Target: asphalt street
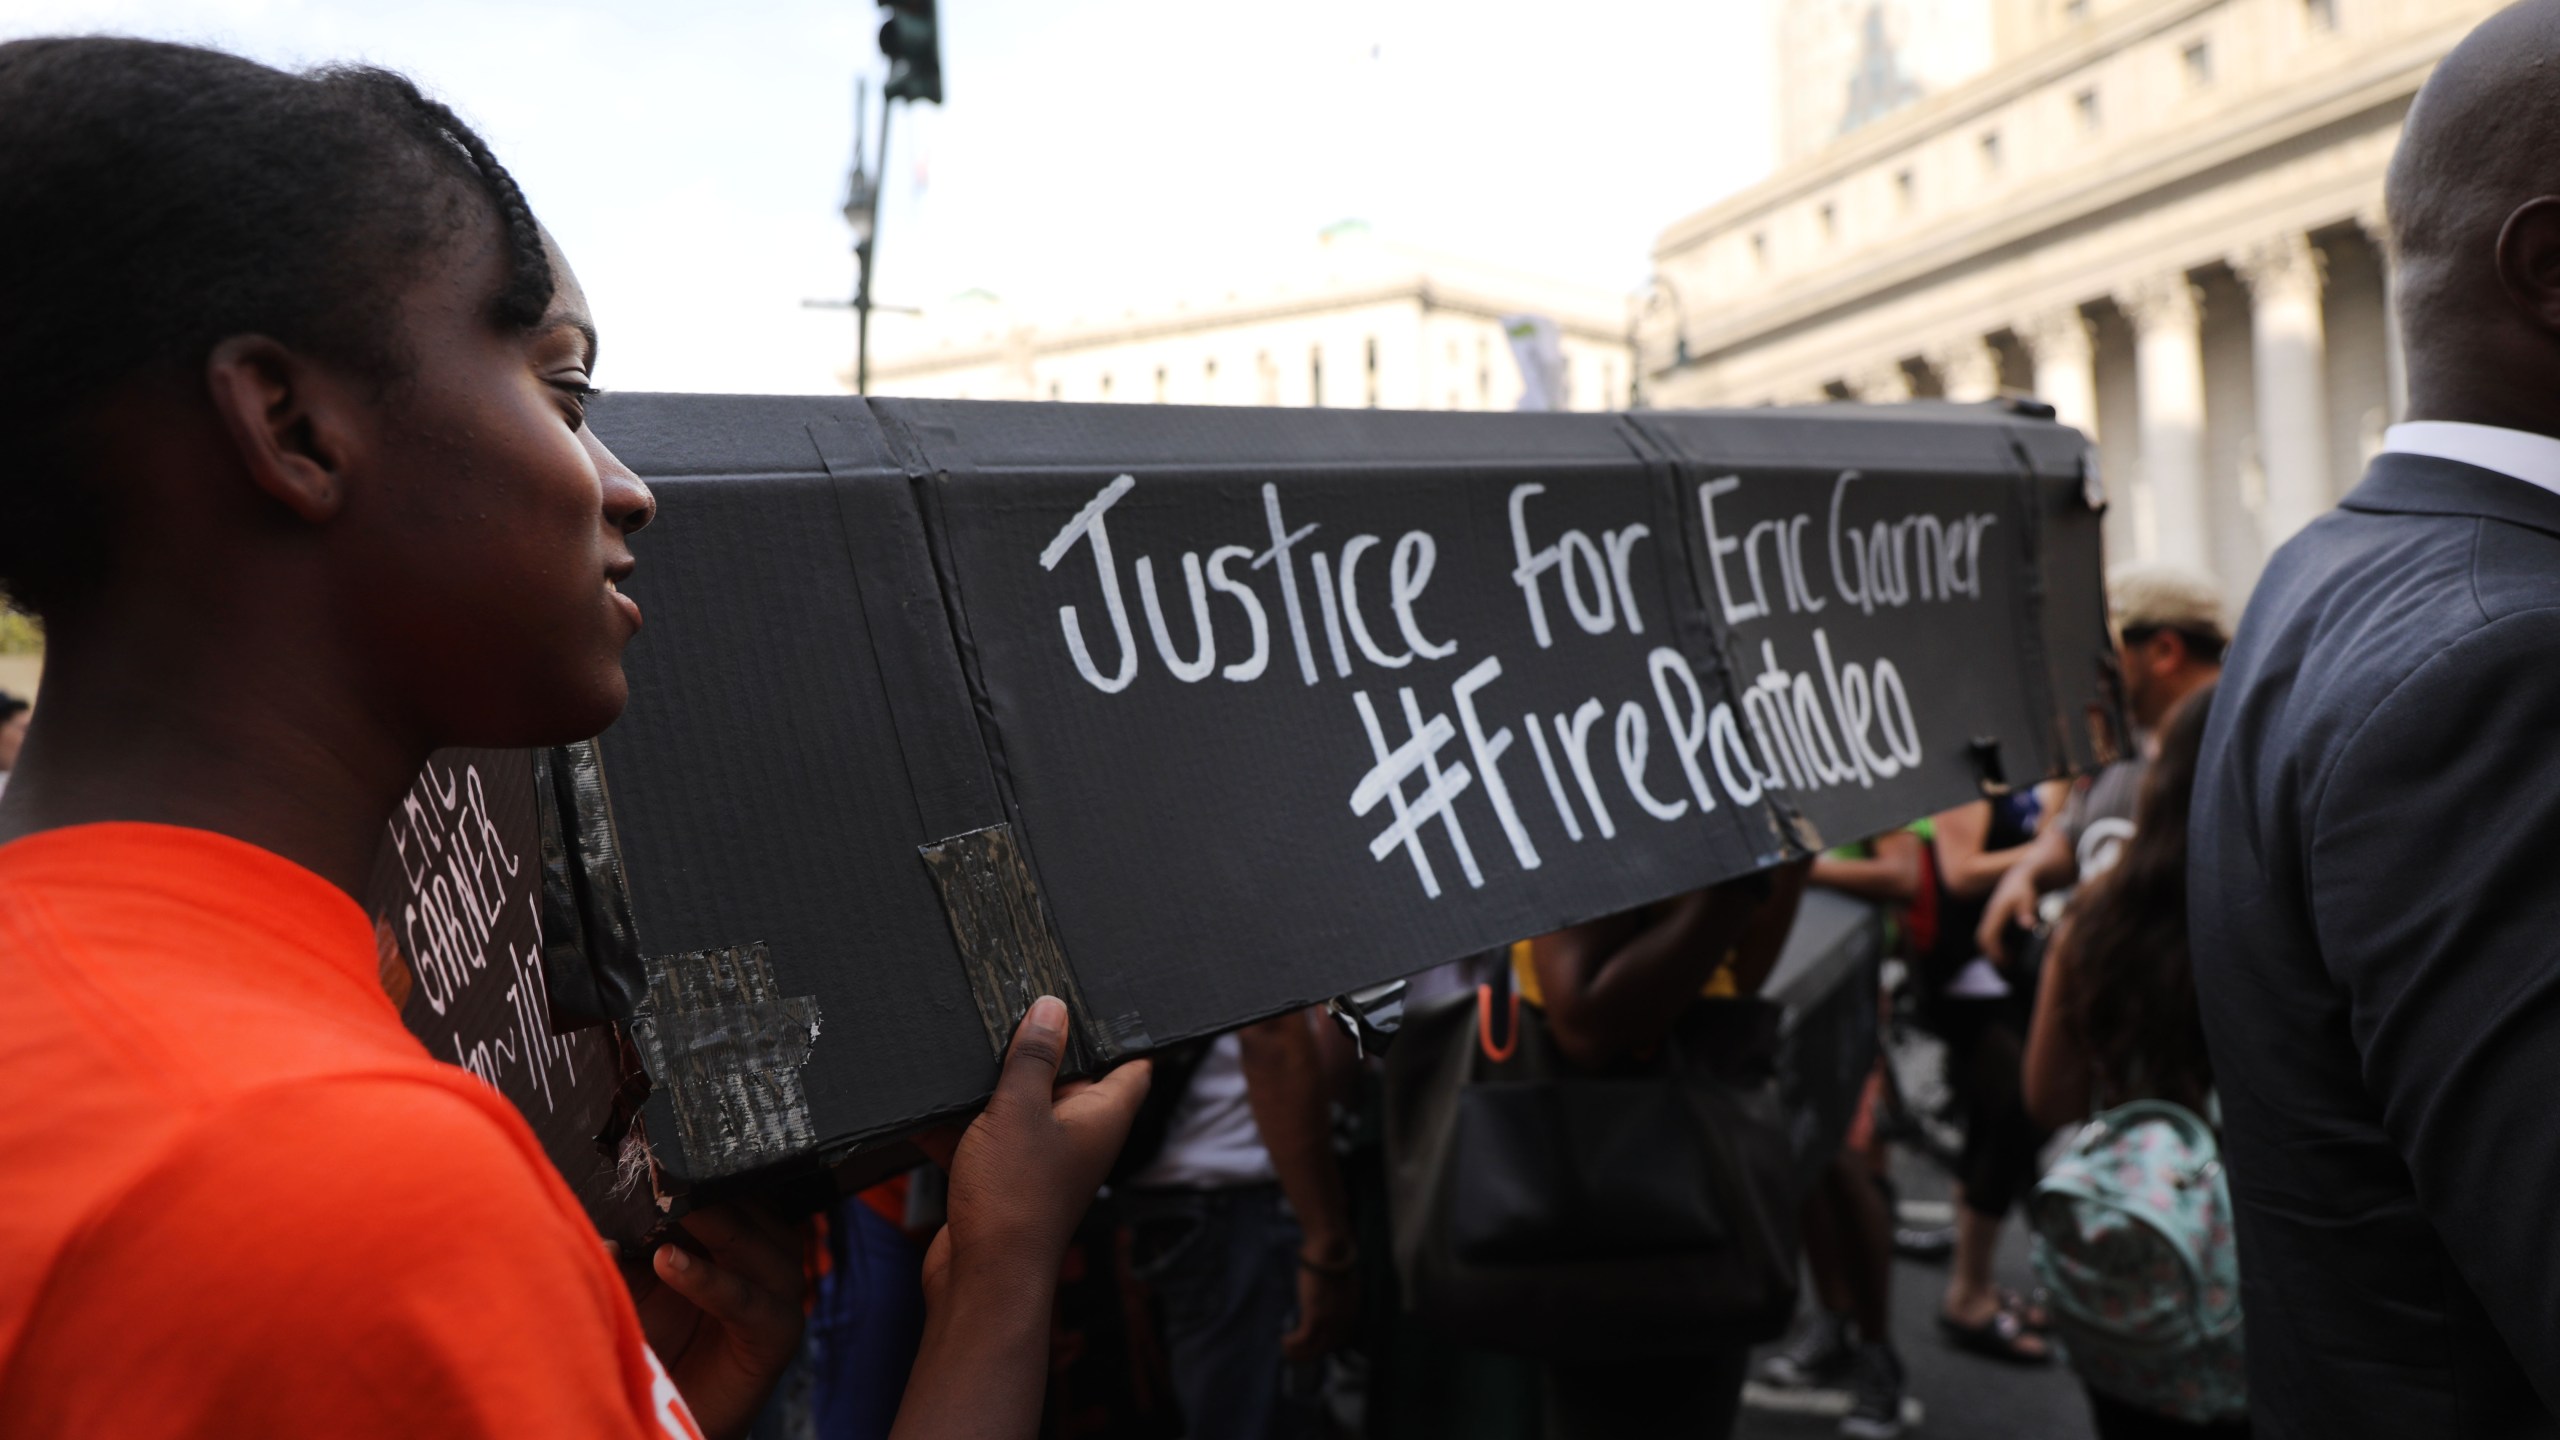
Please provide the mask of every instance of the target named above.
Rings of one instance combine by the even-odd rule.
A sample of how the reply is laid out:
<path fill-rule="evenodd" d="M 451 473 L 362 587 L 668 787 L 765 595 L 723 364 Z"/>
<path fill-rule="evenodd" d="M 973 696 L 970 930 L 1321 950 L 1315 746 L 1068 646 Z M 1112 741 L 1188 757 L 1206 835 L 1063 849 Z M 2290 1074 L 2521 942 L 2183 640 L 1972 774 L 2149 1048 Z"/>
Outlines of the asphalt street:
<path fill-rule="evenodd" d="M 2093 1435 L 2084 1393 L 2067 1366 L 2058 1362 L 2035 1368 L 2005 1364 L 1953 1349 L 1934 1322 L 1948 1273 L 1943 1265 L 1897 1260 L 1893 1280 L 1893 1339 L 1906 1367 L 1908 1400 L 1917 1402 L 1917 1425 L 1909 1423 L 1915 1409 L 1906 1402 L 1906 1435 L 1972 1440 L 2086 1440 Z M 1771 1395 L 1754 1386 L 1735 1434 L 1738 1440 L 1799 1440 L 1837 1435 L 1837 1417 L 1848 1405 L 1846 1393 Z M 1937 1218 L 1949 1212 L 1950 1184 L 1945 1174 L 1897 1148 L 1894 1154 L 1894 1181 L 1915 1218 Z M 2025 1234 L 2013 1216 L 1995 1256 L 1995 1272 L 2001 1285 L 2025 1293 L 2034 1289 Z M 1916 1035 L 1895 1056 L 1907 1087 L 1917 1091 L 1934 1088 L 1935 1046 Z"/>
<path fill-rule="evenodd" d="M 1945 1280 L 1944 1267 L 1901 1261 L 1896 1266 L 1893 1308 L 1896 1344 L 1907 1368 L 1909 1398 L 1918 1402 L 1918 1425 L 1906 1427 L 1906 1434 L 1972 1440 L 2084 1440 L 2092 1435 L 2084 1394 L 2067 1367 L 2057 1364 L 2032 1369 L 2006 1365 L 1954 1350 L 1941 1337 L 1933 1320 Z M 1822 1407 L 1829 1413 L 1788 1413 L 1763 1407 L 1748 1396 L 1736 1440 L 1795 1440 L 1836 1435 L 1837 1415 L 1847 1406 L 1845 1393 Z M 1995 1268 L 2003 1284 L 2022 1290 L 2031 1284 L 2023 1238 L 2013 1228 L 2005 1233 Z M 1790 1402 L 1829 1401 L 1830 1397 L 1789 1396 Z"/>

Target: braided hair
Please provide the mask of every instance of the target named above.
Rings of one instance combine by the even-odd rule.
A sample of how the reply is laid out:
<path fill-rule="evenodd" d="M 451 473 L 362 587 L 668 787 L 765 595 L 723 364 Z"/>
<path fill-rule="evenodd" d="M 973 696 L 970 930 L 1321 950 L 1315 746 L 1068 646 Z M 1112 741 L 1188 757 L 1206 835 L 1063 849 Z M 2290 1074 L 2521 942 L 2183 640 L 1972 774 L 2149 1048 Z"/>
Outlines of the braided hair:
<path fill-rule="evenodd" d="M 115 388 L 144 375 L 198 376 L 213 346 L 228 336 L 258 333 L 355 370 L 390 393 L 413 368 L 395 319 L 401 294 L 435 252 L 493 214 L 504 242 L 505 276 L 491 303 L 490 322 L 514 330 L 537 324 L 556 286 L 542 233 L 520 189 L 476 131 L 401 75 L 371 67 L 336 67 L 294 74 L 206 48 L 124 38 L 70 37 L 0 43 L 0 592 L 40 616 L 73 599 L 104 566 L 116 499 L 80 444 L 97 408 Z"/>
<path fill-rule="evenodd" d="M 494 301 L 493 318 L 503 325 L 528 329 L 540 321 L 554 295 L 555 279 L 540 227 L 514 178 L 496 158 L 483 138 L 445 105 L 423 95 L 405 76 L 375 67 L 344 67 L 318 72 L 318 79 L 376 92 L 385 110 L 408 121 L 412 134 L 429 146 L 448 146 L 461 156 L 495 208 L 507 241 L 507 275 Z"/>

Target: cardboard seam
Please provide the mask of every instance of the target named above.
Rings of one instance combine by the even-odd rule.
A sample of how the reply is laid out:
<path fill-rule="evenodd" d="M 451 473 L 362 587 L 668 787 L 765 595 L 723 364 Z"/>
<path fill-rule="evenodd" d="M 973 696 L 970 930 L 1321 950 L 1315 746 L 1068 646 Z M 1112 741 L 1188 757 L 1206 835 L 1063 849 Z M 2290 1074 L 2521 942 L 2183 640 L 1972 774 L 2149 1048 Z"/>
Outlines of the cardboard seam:
<path fill-rule="evenodd" d="M 908 777 L 906 801 L 918 833 L 930 833 L 922 811 L 922 800 L 916 780 L 918 770 L 899 698 L 884 681 L 890 669 L 883 643 L 882 622 L 873 616 L 871 599 L 858 577 L 852 589 L 853 602 L 861 611 L 864 636 L 872 655 L 872 678 L 880 684 L 884 706 L 890 717 L 891 742 L 898 748 L 901 772 Z M 847 491 L 854 481 L 836 473 L 835 466 L 817 432 L 815 421 L 806 427 L 831 490 L 832 505 L 849 568 L 863 564 L 854 544 L 851 519 L 846 515 Z"/>
<path fill-rule="evenodd" d="M 1685 595 L 1674 595 L 1673 617 L 1681 639 L 1704 651 L 1711 672 L 1709 676 L 1739 714 L 1745 689 L 1730 649 L 1728 631 L 1706 596 L 1704 560 L 1698 553 L 1684 502 L 1687 490 L 1701 481 L 1699 464 L 1669 437 L 1656 435 L 1634 414 L 1621 415 L 1620 433 L 1630 448 L 1650 465 L 1661 464 L 1667 483 L 1655 487 L 1657 526 L 1667 526 L 1685 579 Z M 1737 838 L 1760 865 L 1774 865 L 1821 850 L 1818 834 L 1800 809 L 1763 780 L 1758 800 L 1750 807 L 1735 805 L 1728 794 L 1724 805 Z M 1751 817 L 1756 815 L 1764 830 L 1754 831 Z M 1773 855 L 1767 846 L 1774 838 L 1777 848 Z"/>
<path fill-rule="evenodd" d="M 998 799 L 1007 819 L 1018 824 L 1021 818 L 999 727 L 994 716 L 959 579 L 959 568 L 949 552 L 948 529 L 941 507 L 938 486 L 949 481 L 949 471 L 897 417 L 874 406 L 874 413 L 894 458 L 906 475 L 910 502 L 915 505 L 943 607 L 945 623 L 967 687 L 981 745 L 996 786 Z"/>
<path fill-rule="evenodd" d="M 1143 1016 L 1133 1009 L 1097 1024 L 1044 900 L 1037 855 L 1025 825 L 974 636 L 959 567 L 949 548 L 949 528 L 941 503 L 941 486 L 951 483 L 952 468 L 929 450 L 923 438 L 892 413 L 872 406 L 891 455 L 907 473 L 910 494 L 916 504 L 950 636 L 975 715 L 981 744 L 1005 819 L 995 828 L 1003 831 L 1043 930 L 1057 950 L 1058 962 L 1071 1011 L 1070 1068 L 1084 1055 L 1106 1063 L 1153 1048 Z M 1034 995 L 1024 995 L 1012 1009 L 996 1049 L 998 1056 Z M 966 957 L 969 941 L 947 890 L 944 908 Z M 932 850 L 964 837 L 949 837 L 921 850 L 933 865 Z M 1090 1038 L 1089 1052 L 1074 1043 L 1078 1033 Z M 970 971 L 973 994 L 978 994 L 978 971 Z"/>
<path fill-rule="evenodd" d="M 2020 682 L 2038 722 L 2043 753 L 2037 757 L 2036 776 L 2042 780 L 2068 768 L 2069 747 L 2066 718 L 2059 711 L 2051 676 L 2046 625 L 2047 594 L 2041 480 L 2028 452 L 2012 426 L 2003 428 L 2003 439 L 2020 474 L 2014 493 L 2023 523 L 2016 525 L 2021 537 L 2017 542 L 2019 590 L 2015 612 L 2019 620 Z"/>

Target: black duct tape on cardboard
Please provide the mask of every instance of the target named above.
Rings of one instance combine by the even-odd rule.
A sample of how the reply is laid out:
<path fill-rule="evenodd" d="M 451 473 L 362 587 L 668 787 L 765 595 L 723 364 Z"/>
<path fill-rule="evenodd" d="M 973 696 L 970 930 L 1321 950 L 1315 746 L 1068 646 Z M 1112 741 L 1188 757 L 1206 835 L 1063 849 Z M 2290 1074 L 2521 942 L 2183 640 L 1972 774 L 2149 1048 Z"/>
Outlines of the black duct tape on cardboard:
<path fill-rule="evenodd" d="M 647 988 L 596 741 L 532 752 L 540 821 L 541 927 L 551 1023 L 559 1034 L 631 1016 Z"/>
<path fill-rule="evenodd" d="M 939 887 L 993 1053 L 1000 1057 L 1009 1044 L 1015 1027 L 1034 999 L 1054 994 L 1067 1005 L 1070 1019 L 1069 1049 L 1062 1068 L 1068 1073 L 1089 1073 L 1103 1063 L 1147 1046 L 1134 1018 L 1107 1034 L 1095 1028 L 1010 825 L 1000 823 L 919 848 Z"/>
<path fill-rule="evenodd" d="M 650 990 L 628 1026 L 657 1090 L 667 1097 L 693 1180 L 715 1179 L 762 1168 L 811 1153 L 818 1143 L 802 1074 L 821 1026 L 814 998 L 781 996 L 765 945 L 753 944 L 649 958 Z"/>

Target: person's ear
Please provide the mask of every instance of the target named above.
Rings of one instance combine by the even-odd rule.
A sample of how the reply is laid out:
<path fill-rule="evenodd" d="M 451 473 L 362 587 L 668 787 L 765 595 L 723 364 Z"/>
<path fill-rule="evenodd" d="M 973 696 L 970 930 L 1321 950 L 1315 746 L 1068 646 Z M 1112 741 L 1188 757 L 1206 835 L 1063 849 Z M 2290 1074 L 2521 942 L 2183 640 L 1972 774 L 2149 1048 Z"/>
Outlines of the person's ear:
<path fill-rule="evenodd" d="M 243 465 L 258 489 L 308 523 L 332 520 L 346 501 L 345 468 L 355 449 L 354 391 L 340 378 L 303 353 L 262 335 L 229 336 L 214 346 L 206 363 L 207 391 Z"/>
<path fill-rule="evenodd" d="M 2547 330 L 2560 334 L 2560 196 L 2543 196 L 2530 201 L 2509 214 L 2497 239 L 2496 261 L 2500 280 L 2511 300 Z"/>

